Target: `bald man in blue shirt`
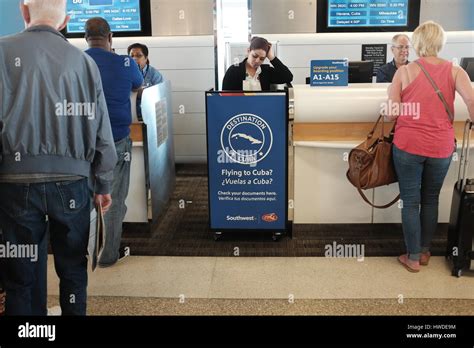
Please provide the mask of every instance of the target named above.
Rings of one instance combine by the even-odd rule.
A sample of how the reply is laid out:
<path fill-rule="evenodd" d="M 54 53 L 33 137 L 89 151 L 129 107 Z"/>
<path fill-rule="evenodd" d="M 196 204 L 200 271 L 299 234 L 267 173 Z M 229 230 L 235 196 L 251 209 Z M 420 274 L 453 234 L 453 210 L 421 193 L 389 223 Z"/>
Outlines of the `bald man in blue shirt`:
<path fill-rule="evenodd" d="M 108 23 L 104 18 L 97 17 L 89 19 L 86 23 L 85 37 L 90 49 L 86 51 L 94 60 L 99 67 L 117 153 L 118 161 L 114 170 L 114 176 L 112 188 L 112 206 L 104 218 L 106 233 L 107 237 L 104 248 L 98 263 L 100 267 L 108 267 L 113 265 L 121 258 L 128 256 L 120 251 L 120 245 L 122 233 L 122 225 L 127 209 L 125 202 L 128 194 L 130 177 L 130 169 L 132 149 L 132 142 L 130 138 L 130 127 L 132 120 L 130 95 L 132 91 L 140 88 L 143 83 L 143 77 L 136 62 L 128 56 L 121 56 L 112 52 L 112 34 Z"/>

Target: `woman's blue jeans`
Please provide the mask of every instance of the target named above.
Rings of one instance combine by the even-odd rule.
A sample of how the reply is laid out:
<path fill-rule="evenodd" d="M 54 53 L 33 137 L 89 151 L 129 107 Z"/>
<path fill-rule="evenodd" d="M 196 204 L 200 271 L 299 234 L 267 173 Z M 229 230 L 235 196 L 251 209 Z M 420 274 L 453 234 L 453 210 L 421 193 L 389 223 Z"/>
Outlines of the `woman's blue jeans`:
<path fill-rule="evenodd" d="M 393 148 L 393 158 L 396 171 L 398 176 L 402 205 L 402 221 L 404 237 L 407 250 L 410 259 L 415 261 L 420 259 L 420 253 L 429 251 L 432 239 L 438 223 L 439 196 L 453 156 L 444 159 L 420 156 L 411 154 L 401 150 L 394 145 Z"/>

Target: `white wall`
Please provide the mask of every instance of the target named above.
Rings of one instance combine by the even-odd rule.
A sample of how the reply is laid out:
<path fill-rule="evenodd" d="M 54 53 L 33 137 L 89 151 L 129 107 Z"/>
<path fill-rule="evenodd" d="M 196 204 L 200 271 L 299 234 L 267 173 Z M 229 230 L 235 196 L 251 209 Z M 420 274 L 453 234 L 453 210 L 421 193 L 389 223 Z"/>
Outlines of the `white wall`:
<path fill-rule="evenodd" d="M 132 43 L 139 42 L 148 45 L 150 64 L 159 70 L 165 78 L 171 81 L 174 120 L 175 158 L 178 163 L 206 162 L 205 98 L 204 92 L 214 87 L 215 82 L 214 51 L 214 36 L 177 36 L 175 37 L 152 37 L 114 38 L 113 45 L 118 54 L 126 54 L 127 47 Z M 84 39 L 74 39 L 70 42 L 82 49 L 88 48 Z"/>
<path fill-rule="evenodd" d="M 441 24 L 446 31 L 474 30 L 474 1 L 470 0 L 421 0 L 420 17 L 420 23 L 429 20 L 433 20 Z"/>
<path fill-rule="evenodd" d="M 316 33 L 317 10 L 316 5 L 318 0 L 251 0 L 252 28 L 253 33 L 262 32 L 270 34 L 287 33 Z M 421 0 L 420 13 L 420 23 L 429 20 L 434 20 L 439 23 L 448 31 L 474 30 L 474 1 L 470 0 Z"/>
<path fill-rule="evenodd" d="M 213 35 L 201 36 L 177 36 L 117 38 L 113 41 L 118 53 L 124 54 L 127 46 L 134 42 L 140 42 L 149 46 L 151 64 L 160 70 L 166 78 L 171 81 L 173 90 L 173 99 L 175 150 L 177 162 L 202 162 L 206 160 L 205 117 L 204 91 L 215 87 L 215 76 L 214 39 Z M 312 59 L 338 58 L 361 59 L 361 45 L 365 43 L 389 43 L 393 33 L 317 34 L 274 34 L 270 35 L 260 34 L 273 42 L 278 41 L 278 55 L 294 74 L 294 84 L 303 84 L 309 73 L 309 66 Z M 164 28 L 156 24 L 168 17 L 177 18 L 180 10 L 185 10 L 185 19 L 173 22 L 169 25 L 174 31 L 168 31 L 170 35 L 212 33 L 211 15 L 200 16 L 201 11 L 210 11 L 210 0 L 152 0 L 152 22 L 154 34 L 163 33 Z M 421 20 L 432 19 L 439 20 L 448 31 L 459 28 L 474 27 L 474 0 L 422 0 Z M 446 49 L 442 52 L 442 56 L 449 59 L 455 57 L 474 56 L 474 30 L 464 32 L 450 32 Z M 14 18 L 17 23 L 19 16 L 18 10 L 13 13 L 13 4 L 8 12 L 3 5 L 17 3 L 13 0 L 0 0 L 2 18 Z M 86 48 L 85 41 L 81 39 L 70 40 L 75 45 Z M 5 29 L 8 22 L 0 21 L 0 29 Z M 391 59 L 390 49 L 387 58 Z M 274 17 L 268 13 L 269 20 Z M 275 10 L 281 7 L 273 6 Z"/>

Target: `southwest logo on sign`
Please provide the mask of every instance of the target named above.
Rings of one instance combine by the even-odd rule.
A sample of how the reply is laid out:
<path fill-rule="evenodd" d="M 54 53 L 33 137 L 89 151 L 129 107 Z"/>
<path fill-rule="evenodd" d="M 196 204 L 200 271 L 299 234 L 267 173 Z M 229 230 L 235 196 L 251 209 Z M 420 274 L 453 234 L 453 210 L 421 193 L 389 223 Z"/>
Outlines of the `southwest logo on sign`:
<path fill-rule="evenodd" d="M 273 213 L 269 213 L 262 216 L 262 220 L 266 222 L 274 222 L 278 220 L 278 218 L 277 214 Z"/>
<path fill-rule="evenodd" d="M 267 122 L 257 115 L 251 114 L 240 114 L 231 118 L 224 126 L 221 132 L 221 146 L 226 155 L 234 162 L 242 164 L 255 164 L 261 161 L 270 153 L 273 143 L 273 136 L 272 131 Z"/>

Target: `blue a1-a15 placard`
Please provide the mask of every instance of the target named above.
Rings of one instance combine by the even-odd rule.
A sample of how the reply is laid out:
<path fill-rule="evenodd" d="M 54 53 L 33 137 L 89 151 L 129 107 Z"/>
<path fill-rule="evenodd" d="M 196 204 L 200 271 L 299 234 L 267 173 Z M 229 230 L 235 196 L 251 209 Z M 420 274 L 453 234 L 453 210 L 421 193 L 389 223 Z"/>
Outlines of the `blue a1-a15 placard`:
<path fill-rule="evenodd" d="M 206 92 L 207 133 L 209 182 L 209 196 L 210 226 L 212 230 L 286 230 L 287 216 L 287 94 L 281 92 L 253 94 Z"/>
<path fill-rule="evenodd" d="M 348 61 L 344 59 L 342 60 L 311 60 L 311 86 L 348 86 Z"/>

